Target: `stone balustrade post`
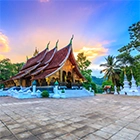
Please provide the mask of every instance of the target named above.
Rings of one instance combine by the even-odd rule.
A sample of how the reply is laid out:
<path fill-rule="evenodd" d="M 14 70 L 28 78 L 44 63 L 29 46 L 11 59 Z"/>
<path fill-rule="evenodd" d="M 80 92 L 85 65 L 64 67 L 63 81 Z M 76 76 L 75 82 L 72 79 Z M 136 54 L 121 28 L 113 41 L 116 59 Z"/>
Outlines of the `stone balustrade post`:
<path fill-rule="evenodd" d="M 34 95 L 36 92 L 36 86 L 37 84 L 35 79 L 32 83 L 32 91 Z"/>

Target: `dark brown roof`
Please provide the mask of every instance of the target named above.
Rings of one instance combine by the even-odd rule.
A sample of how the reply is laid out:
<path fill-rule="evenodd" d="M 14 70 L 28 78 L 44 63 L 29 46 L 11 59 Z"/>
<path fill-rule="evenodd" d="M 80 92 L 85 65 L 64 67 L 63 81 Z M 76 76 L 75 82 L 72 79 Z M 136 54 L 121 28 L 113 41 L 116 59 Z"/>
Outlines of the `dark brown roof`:
<path fill-rule="evenodd" d="M 43 59 L 40 58 L 44 57 L 45 53 L 49 50 L 46 49 L 44 50 L 38 54 L 38 55 L 33 57 L 28 60 L 27 61 L 26 63 L 21 70 L 23 70 L 32 66 L 36 64 L 38 64 L 36 63 Z"/>
<path fill-rule="evenodd" d="M 61 66 L 68 57 L 71 50 L 71 45 L 69 45 L 56 52 L 51 62 L 50 62 L 48 67 L 46 68 L 49 69 Z"/>
<path fill-rule="evenodd" d="M 63 66 L 68 58 L 75 67 L 74 69 L 78 76 L 82 78 L 84 78 L 83 77 L 80 72 L 77 66 L 76 61 L 73 54 L 71 42 L 70 44 L 63 48 L 57 51 L 57 49 L 56 47 L 53 49 L 49 51 L 50 50 L 46 49 L 39 53 L 37 56 L 33 57 L 27 61 L 27 62 L 23 67 L 21 70 L 16 76 L 12 77 L 13 80 L 22 78 L 31 77 L 31 75 L 33 79 L 42 79 L 51 75 L 59 70 Z"/>
<path fill-rule="evenodd" d="M 46 77 L 47 76 L 49 76 L 59 70 L 58 69 L 57 67 L 55 68 L 46 70 L 39 74 L 33 77 L 33 79 L 42 79 Z"/>

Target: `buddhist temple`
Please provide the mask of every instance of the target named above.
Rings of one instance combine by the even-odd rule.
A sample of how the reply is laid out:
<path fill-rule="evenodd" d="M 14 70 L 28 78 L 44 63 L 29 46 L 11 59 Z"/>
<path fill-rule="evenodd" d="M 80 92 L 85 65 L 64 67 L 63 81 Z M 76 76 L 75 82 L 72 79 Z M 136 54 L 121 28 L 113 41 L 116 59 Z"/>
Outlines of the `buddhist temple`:
<path fill-rule="evenodd" d="M 56 45 L 53 49 L 49 50 L 49 44 L 51 43 L 48 43 L 46 48 L 42 51 L 39 53 L 36 49 L 32 58 L 28 59 L 27 60 L 27 61 L 23 66 L 19 73 L 10 79 L 5 82 L 6 87 L 19 86 L 21 86 L 26 87 L 31 86 L 33 81 L 36 80 L 37 84 L 37 86 L 47 86 L 54 85 L 54 82 L 57 81 L 60 85 L 64 85 L 68 87 L 69 88 L 71 88 L 72 84 L 81 83 L 84 79 L 84 78 L 80 72 L 78 66 L 74 57 L 72 46 L 72 41 L 73 37 L 72 37 L 69 44 L 58 51 L 58 40 L 56 44 Z"/>

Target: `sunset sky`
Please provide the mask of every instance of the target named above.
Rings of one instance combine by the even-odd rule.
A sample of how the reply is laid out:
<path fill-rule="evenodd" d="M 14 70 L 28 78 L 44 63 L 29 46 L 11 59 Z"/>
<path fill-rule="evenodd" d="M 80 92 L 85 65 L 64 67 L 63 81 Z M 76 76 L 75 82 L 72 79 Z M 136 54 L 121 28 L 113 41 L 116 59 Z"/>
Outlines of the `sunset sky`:
<path fill-rule="evenodd" d="M 31 57 L 36 47 L 40 51 L 46 48 L 46 44 L 50 41 L 50 50 L 54 47 L 57 40 L 59 39 L 58 48 L 59 49 L 67 45 L 72 35 L 74 35 L 73 44 L 73 48 L 75 55 L 80 52 L 84 52 L 87 57 L 92 63 L 90 67 L 93 71 L 93 76 L 101 77 L 99 65 L 105 62 L 104 58 L 109 54 L 114 55 L 118 54 L 117 50 L 121 47 L 125 45 L 130 41 L 129 38 L 128 27 L 134 23 L 140 20 L 140 0 L 0 0 L 0 59 L 6 58 L 10 58 L 12 62 L 26 62 L 26 56 Z"/>

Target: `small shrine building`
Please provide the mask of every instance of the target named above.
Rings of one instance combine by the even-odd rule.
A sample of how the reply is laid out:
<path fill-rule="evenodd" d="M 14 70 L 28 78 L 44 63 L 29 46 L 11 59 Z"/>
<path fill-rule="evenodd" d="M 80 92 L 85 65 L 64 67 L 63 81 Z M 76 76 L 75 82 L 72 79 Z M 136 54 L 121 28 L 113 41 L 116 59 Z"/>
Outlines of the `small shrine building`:
<path fill-rule="evenodd" d="M 59 50 L 58 49 L 57 44 L 58 46 L 58 41 L 57 41 L 56 45 L 53 49 L 49 50 L 49 42 L 46 48 L 47 49 L 45 49 L 39 53 L 36 50 L 33 57 L 27 60 L 26 64 L 24 64 L 22 68 L 18 74 L 9 79 L 10 80 L 5 81 L 5 85 L 6 87 L 19 86 L 27 87 L 32 85 L 33 80 L 36 80 L 37 84 L 37 86 L 45 86 L 54 85 L 54 82 L 57 81 L 60 85 L 64 85 L 68 87 L 69 88 L 71 88 L 72 84 L 81 83 L 84 79 L 84 78 L 80 72 L 78 66 L 74 57 L 72 46 L 72 39 L 74 38 L 71 38 L 70 43 L 66 46 Z"/>

